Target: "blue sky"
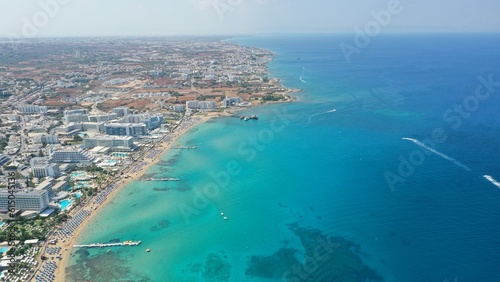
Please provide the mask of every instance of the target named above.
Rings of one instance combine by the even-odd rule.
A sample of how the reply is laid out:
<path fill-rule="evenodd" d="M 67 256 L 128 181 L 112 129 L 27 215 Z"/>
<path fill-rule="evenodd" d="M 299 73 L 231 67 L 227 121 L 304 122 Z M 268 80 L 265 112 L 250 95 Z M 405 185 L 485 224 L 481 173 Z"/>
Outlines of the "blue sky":
<path fill-rule="evenodd" d="M 383 27 L 382 32 L 440 32 L 444 31 L 463 32 L 481 32 L 500 31 L 500 1 L 496 0 L 475 1 L 471 0 L 357 0 L 181 0 L 40 0 L 36 1 L 12 0 L 0 0 L 0 37 L 69 36 L 186 35 L 247 34 L 283 32 L 354 32 L 356 27 L 363 28 L 374 19 L 371 11 L 388 10 L 387 6 L 394 5 L 399 6 L 400 12 L 391 14 L 391 18 L 387 25 Z"/>

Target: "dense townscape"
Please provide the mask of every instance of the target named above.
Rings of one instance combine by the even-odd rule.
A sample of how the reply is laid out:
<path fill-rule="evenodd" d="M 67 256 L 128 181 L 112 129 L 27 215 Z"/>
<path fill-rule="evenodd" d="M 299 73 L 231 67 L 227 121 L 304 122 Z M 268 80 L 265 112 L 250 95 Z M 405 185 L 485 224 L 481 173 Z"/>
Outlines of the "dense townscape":
<path fill-rule="evenodd" d="M 64 245 L 90 214 L 96 211 L 117 187 L 152 162 L 163 150 L 160 144 L 171 144 L 176 136 L 209 116 L 235 115 L 235 111 L 265 103 L 291 100 L 288 89 L 283 88 L 277 79 L 268 78 L 266 64 L 273 58 L 271 53 L 261 49 L 239 46 L 220 39 L 197 38 L 153 39 L 90 38 L 86 39 L 52 39 L 0 42 L 0 244 L 2 281 L 54 281 L 56 270 L 67 250 Z"/>

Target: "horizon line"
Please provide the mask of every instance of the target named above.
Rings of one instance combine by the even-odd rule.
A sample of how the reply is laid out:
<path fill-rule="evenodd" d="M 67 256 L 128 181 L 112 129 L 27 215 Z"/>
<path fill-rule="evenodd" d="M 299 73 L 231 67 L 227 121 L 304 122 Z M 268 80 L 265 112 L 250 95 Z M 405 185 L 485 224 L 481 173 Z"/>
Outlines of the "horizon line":
<path fill-rule="evenodd" d="M 257 36 L 280 35 L 340 35 L 355 34 L 355 32 L 349 31 L 336 31 L 334 32 L 272 32 L 252 33 L 204 34 L 176 34 L 154 35 L 51 35 L 29 36 L 15 36 L 17 37 L 0 36 L 0 40 L 19 40 L 42 39 L 61 39 L 66 38 L 66 39 L 89 38 L 173 38 L 177 37 L 192 38 L 207 38 L 222 37 L 227 38 L 242 37 Z M 451 30 L 447 31 L 388 31 L 379 35 L 407 35 L 440 34 L 500 34 L 500 31 L 458 31 Z"/>

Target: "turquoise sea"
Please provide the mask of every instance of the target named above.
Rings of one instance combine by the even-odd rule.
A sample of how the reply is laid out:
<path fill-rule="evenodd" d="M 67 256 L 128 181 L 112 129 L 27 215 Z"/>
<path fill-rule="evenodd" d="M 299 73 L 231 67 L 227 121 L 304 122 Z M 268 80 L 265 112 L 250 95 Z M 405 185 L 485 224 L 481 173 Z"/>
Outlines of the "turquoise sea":
<path fill-rule="evenodd" d="M 217 118 L 194 128 L 178 141 L 183 145 L 199 145 L 197 150 L 171 150 L 147 174 L 159 177 L 179 177 L 179 182 L 135 182 L 122 189 L 118 195 L 86 228 L 78 243 L 142 240 L 141 246 L 83 251 L 72 250 L 74 255 L 67 270 L 67 281 L 393 281 L 397 282 L 500 281 L 500 184 L 494 181 L 500 179 L 500 63 L 500 34 L 436 34 L 432 35 L 386 35 L 375 38 L 348 62 L 338 46 L 343 42 L 353 44 L 353 35 L 307 35 L 250 37 L 231 39 L 240 44 L 272 50 L 277 55 L 269 66 L 270 76 L 280 78 L 285 86 L 302 89 L 298 102 L 265 106 L 249 110 L 245 114 L 259 114 L 259 120 L 242 121 L 236 118 Z"/>

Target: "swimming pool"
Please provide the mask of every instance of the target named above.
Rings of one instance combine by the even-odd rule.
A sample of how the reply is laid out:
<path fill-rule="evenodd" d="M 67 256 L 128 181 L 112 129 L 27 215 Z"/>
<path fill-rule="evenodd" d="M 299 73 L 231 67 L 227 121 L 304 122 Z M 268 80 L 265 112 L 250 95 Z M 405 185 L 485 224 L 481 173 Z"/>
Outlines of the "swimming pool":
<path fill-rule="evenodd" d="M 106 160 L 101 163 L 100 164 L 100 165 L 105 166 L 114 166 L 119 162 L 116 160 Z"/>
<path fill-rule="evenodd" d="M 0 253 L 4 253 L 9 250 L 9 247 L 4 247 L 0 248 Z"/>
<path fill-rule="evenodd" d="M 82 194 L 83 193 L 78 193 L 80 192 L 76 193 L 75 194 L 75 198 L 78 198 L 76 199 L 81 198 Z"/>
<path fill-rule="evenodd" d="M 86 183 L 80 183 L 82 182 L 78 183 L 77 183 L 74 188 L 74 189 L 87 188 L 91 187 L 90 185 Z"/>
<path fill-rule="evenodd" d="M 111 156 L 116 157 L 127 157 L 128 154 L 126 153 L 112 153 Z"/>
<path fill-rule="evenodd" d="M 85 172 L 73 172 L 72 174 L 71 172 L 71 177 L 73 178 L 80 177 L 84 177 L 86 176 Z"/>
<path fill-rule="evenodd" d="M 61 211 L 62 211 L 66 210 L 74 201 L 75 200 L 70 200 L 66 199 L 64 200 L 63 200 L 59 202 L 59 207 L 60 205 Z"/>

